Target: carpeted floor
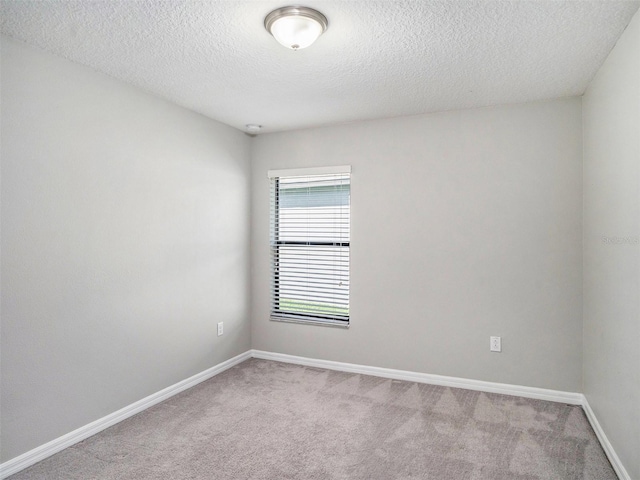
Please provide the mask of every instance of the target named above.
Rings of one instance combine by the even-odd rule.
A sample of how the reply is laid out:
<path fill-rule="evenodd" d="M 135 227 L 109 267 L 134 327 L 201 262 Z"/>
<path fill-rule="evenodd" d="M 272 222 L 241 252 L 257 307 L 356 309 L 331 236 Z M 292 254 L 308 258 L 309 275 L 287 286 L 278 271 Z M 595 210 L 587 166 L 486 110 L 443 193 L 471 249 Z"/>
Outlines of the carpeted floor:
<path fill-rule="evenodd" d="M 13 480 L 40 479 L 119 479 L 360 479 L 364 480 L 419 479 L 456 480 L 617 479 L 581 408 L 557 403 L 372 377 L 252 359 L 55 455 L 9 478 Z"/>

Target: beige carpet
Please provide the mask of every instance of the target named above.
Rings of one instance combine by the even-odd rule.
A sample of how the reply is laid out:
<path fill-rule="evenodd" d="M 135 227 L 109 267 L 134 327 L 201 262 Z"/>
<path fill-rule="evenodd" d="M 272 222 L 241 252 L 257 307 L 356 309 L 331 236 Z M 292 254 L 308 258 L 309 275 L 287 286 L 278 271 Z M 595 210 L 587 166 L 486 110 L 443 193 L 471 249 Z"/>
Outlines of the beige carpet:
<path fill-rule="evenodd" d="M 573 479 L 608 480 L 616 477 L 580 407 L 556 403 L 421 384 L 252 359 L 27 469 L 10 478 L 14 480 L 37 479 L 271 479 L 381 479 L 496 480 Z"/>

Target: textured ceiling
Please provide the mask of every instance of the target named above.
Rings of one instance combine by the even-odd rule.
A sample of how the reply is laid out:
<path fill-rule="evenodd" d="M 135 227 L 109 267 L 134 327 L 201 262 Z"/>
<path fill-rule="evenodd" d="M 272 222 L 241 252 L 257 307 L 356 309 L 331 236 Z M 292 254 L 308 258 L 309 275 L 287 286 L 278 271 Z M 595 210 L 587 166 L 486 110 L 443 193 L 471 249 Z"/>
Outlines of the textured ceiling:
<path fill-rule="evenodd" d="M 276 131 L 359 120 L 509 103 L 517 103 L 582 94 L 640 4 L 636 1 L 512 1 L 310 0 L 303 3 L 324 12 L 330 22 L 327 32 L 310 48 L 296 52 L 282 47 L 263 29 L 264 16 L 287 1 L 214 0 L 210 1 L 186 0 L 76 0 L 1 0 L 2 33 L 116 77 L 241 130 L 247 123 L 263 124 L 263 131 Z"/>

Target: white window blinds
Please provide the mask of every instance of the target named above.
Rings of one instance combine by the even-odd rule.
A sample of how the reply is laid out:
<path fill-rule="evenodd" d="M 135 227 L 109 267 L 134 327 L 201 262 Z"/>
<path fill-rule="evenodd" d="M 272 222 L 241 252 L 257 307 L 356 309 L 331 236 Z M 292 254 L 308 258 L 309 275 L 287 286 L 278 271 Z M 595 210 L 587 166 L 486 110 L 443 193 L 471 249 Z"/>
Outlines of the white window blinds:
<path fill-rule="evenodd" d="M 313 170 L 271 171 L 270 234 L 271 260 L 271 318 L 276 320 L 308 322 L 347 326 L 349 322 L 349 260 L 350 238 L 350 167 L 327 167 Z"/>

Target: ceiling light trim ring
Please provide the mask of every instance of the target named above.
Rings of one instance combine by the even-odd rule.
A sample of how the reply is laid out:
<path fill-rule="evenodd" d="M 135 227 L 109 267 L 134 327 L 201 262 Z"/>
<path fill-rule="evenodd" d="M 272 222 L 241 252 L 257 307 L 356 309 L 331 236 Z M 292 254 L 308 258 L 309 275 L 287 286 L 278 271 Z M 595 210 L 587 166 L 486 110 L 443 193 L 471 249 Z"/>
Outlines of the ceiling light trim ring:
<path fill-rule="evenodd" d="M 322 28 L 322 33 L 324 33 L 328 26 L 328 20 L 322 13 L 312 8 L 301 6 L 288 6 L 279 8 L 269 13 L 264 20 L 264 25 L 267 31 L 271 33 L 271 27 L 275 21 L 281 18 L 291 16 L 299 16 L 309 18 L 319 23 Z"/>

